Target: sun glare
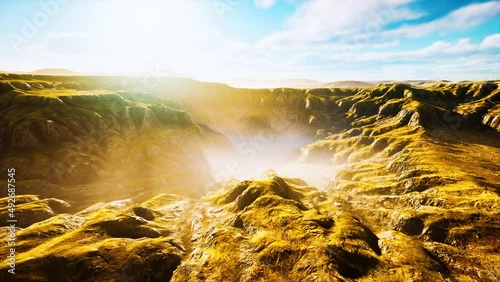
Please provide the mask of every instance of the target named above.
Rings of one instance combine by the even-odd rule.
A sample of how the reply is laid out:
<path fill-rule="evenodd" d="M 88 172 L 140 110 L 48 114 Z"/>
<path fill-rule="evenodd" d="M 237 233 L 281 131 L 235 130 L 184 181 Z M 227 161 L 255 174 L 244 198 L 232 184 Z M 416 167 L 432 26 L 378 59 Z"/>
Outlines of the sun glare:
<path fill-rule="evenodd" d="M 154 0 L 148 0 L 139 2 L 128 0 L 124 1 L 112 0 L 106 6 L 106 11 L 101 11 L 101 15 L 106 17 L 102 32 L 106 34 L 106 40 L 121 56 L 135 62 L 140 68 L 146 65 L 156 64 L 173 69 L 184 69 L 183 65 L 190 64 L 186 46 L 192 43 L 196 28 L 202 25 L 203 17 L 199 7 L 187 1 L 173 0 L 164 1 Z M 136 69 L 135 72 L 143 72 L 145 69 Z M 131 62 L 123 62 L 126 64 Z"/>

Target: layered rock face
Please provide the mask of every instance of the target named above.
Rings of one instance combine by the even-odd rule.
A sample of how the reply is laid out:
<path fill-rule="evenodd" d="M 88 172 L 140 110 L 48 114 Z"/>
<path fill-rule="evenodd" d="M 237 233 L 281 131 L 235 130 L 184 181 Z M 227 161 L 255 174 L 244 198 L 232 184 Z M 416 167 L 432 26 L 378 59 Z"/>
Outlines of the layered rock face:
<path fill-rule="evenodd" d="M 6 75 L 2 82 L 0 98 L 1 158 L 0 165 L 3 171 L 10 167 L 16 167 L 19 188 L 25 193 L 33 193 L 49 197 L 56 197 L 71 201 L 74 208 L 81 208 L 98 200 L 113 200 L 117 192 L 127 197 L 146 199 L 162 191 L 169 191 L 185 195 L 202 196 L 205 192 L 205 185 L 211 181 L 209 170 L 201 148 L 203 143 L 225 142 L 224 138 L 205 126 L 194 123 L 189 114 L 184 111 L 180 102 L 156 97 L 139 92 L 86 89 L 77 83 L 43 80 L 24 76 Z"/>
<path fill-rule="evenodd" d="M 367 90 L 359 101 L 353 101 L 353 97 L 340 98 L 337 102 L 352 104 L 346 114 L 352 120 L 349 128 L 340 132 L 333 130 L 322 139 L 308 146 L 305 151 L 307 156 L 318 159 L 331 157 L 331 161 L 338 164 L 338 171 L 331 179 L 328 189 L 330 195 L 338 195 L 341 203 L 366 224 L 374 229 L 378 237 L 386 236 L 388 230 L 397 231 L 410 237 L 412 246 L 418 246 L 442 264 L 449 277 L 444 279 L 463 281 L 470 279 L 478 281 L 493 281 L 498 279 L 499 273 L 495 267 L 500 257 L 498 252 L 500 231 L 498 225 L 500 218 L 498 213 L 500 185 L 499 165 L 500 147 L 498 129 L 483 121 L 498 104 L 498 84 L 465 83 L 437 85 L 430 89 L 416 89 L 402 85 L 391 86 L 387 91 Z M 405 280 L 416 279 L 427 280 L 417 273 L 413 276 L 403 276 Z M 395 240 L 400 237 L 391 235 Z"/>
<path fill-rule="evenodd" d="M 18 214 L 16 280 L 25 281 L 499 281 L 500 196 L 500 136 L 497 119 L 500 91 L 498 82 L 443 83 L 423 88 L 402 84 L 391 84 L 355 89 L 276 89 L 249 90 L 183 80 L 166 79 L 145 87 L 138 78 L 58 77 L 3 75 L 0 86 L 2 169 L 12 166 L 19 169 L 19 185 L 16 210 Z M 299 163 L 329 164 L 322 172 L 330 181 L 322 187 L 312 187 L 303 180 L 271 171 L 253 179 L 229 180 L 215 185 L 206 193 L 211 171 L 203 153 L 207 145 L 230 149 L 231 133 L 257 137 L 263 130 L 277 135 L 286 134 L 302 139 L 295 151 Z M 8 226 L 0 227 L 0 253 L 7 254 Z M 11 279 L 5 259 L 0 267 L 0 279 Z M 7 217 L 6 199 L 0 199 L 0 216 Z M 266 150 L 255 158 L 273 158 L 272 150 Z"/>

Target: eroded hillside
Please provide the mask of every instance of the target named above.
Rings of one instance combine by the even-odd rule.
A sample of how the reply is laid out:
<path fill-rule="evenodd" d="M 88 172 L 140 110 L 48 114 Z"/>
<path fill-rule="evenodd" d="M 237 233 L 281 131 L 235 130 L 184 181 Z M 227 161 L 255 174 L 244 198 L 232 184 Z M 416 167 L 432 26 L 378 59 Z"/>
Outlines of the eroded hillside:
<path fill-rule="evenodd" d="M 205 184 L 210 182 L 210 172 L 201 148 L 203 143 L 226 143 L 224 137 L 206 126 L 194 123 L 189 114 L 184 111 L 180 102 L 126 90 L 83 89 L 75 83 L 12 75 L 2 81 L 0 98 L 1 112 L 0 128 L 1 160 L 2 170 L 15 166 L 20 181 L 19 185 L 24 193 L 33 193 L 70 200 L 80 208 L 99 200 L 113 200 L 117 192 L 126 197 L 145 199 L 159 192 L 158 188 L 182 194 L 200 196 L 204 194 Z"/>
<path fill-rule="evenodd" d="M 2 169 L 16 166 L 18 183 L 17 212 L 19 216 L 16 276 L 21 281 L 426 281 L 496 281 L 500 279 L 500 217 L 498 213 L 500 201 L 500 95 L 499 82 L 440 83 L 424 88 L 403 84 L 392 84 L 353 89 L 235 89 L 219 84 L 200 83 L 184 79 L 157 79 L 147 85 L 142 78 L 118 77 L 60 77 L 17 75 L 3 75 L 0 82 Z M 242 172 L 252 170 L 248 179 L 231 179 L 211 185 L 234 162 Z M 7 253 L 7 227 L 2 227 L 1 252 Z M 7 277 L 7 260 L 1 266 L 0 278 Z"/>

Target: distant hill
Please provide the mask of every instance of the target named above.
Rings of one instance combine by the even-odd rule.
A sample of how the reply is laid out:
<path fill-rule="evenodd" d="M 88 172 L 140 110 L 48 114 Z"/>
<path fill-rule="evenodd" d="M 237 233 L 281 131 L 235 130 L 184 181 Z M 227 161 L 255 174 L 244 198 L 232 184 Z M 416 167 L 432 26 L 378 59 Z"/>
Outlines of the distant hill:
<path fill-rule="evenodd" d="M 44 68 L 46 69 L 41 69 L 31 72 L 32 74 L 43 75 L 66 76 L 69 76 L 78 75 L 78 73 L 74 71 L 68 69 L 60 68 Z"/>
<path fill-rule="evenodd" d="M 451 81 L 443 80 L 388 80 L 386 81 L 374 81 L 373 83 L 377 84 L 375 85 L 382 84 L 391 84 L 395 83 L 412 85 L 413 86 L 426 88 L 438 83 L 447 83 Z"/>
<path fill-rule="evenodd" d="M 376 86 L 377 84 L 373 82 L 353 81 L 337 81 L 328 83 L 322 85 L 322 87 L 327 88 L 359 88 Z"/>
<path fill-rule="evenodd" d="M 289 88 L 319 88 L 324 83 L 319 81 L 308 79 L 234 79 L 225 82 L 232 87 L 241 88 L 280 88 L 284 87 Z"/>
<path fill-rule="evenodd" d="M 373 87 L 382 84 L 391 84 L 396 83 L 407 84 L 420 87 L 428 87 L 437 83 L 447 82 L 449 81 L 419 80 L 394 80 L 372 81 L 363 81 L 349 80 L 325 82 L 309 79 L 235 79 L 224 82 L 230 86 L 238 88 L 312 88 L 362 88 Z"/>

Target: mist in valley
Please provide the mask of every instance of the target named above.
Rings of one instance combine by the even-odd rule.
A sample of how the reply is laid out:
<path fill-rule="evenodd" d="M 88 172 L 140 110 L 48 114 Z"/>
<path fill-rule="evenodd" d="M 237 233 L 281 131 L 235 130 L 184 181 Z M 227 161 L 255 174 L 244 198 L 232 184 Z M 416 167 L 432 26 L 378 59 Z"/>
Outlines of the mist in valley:
<path fill-rule="evenodd" d="M 304 147 L 316 141 L 315 137 L 305 135 L 297 130 L 279 132 L 269 129 L 262 129 L 252 133 L 245 132 L 242 128 L 234 128 L 223 135 L 229 140 L 227 146 L 204 146 L 203 152 L 209 166 L 212 178 L 215 183 L 222 182 L 232 179 L 242 180 L 264 178 L 270 171 L 289 178 L 299 178 L 307 182 L 307 184 L 322 189 L 328 186 L 338 166 L 333 164 L 326 156 L 321 160 L 309 160 L 303 152 Z"/>

